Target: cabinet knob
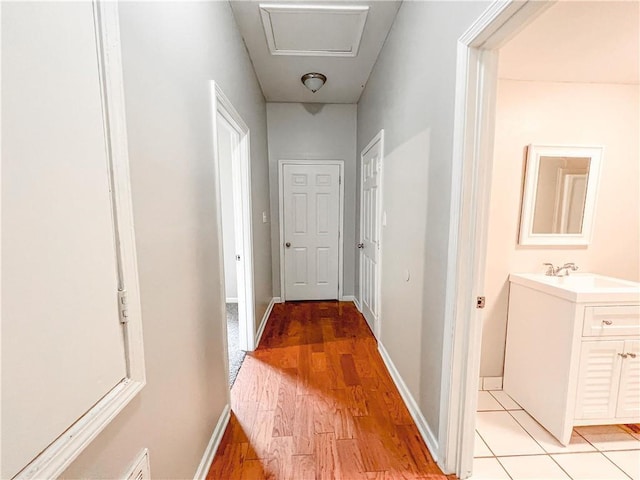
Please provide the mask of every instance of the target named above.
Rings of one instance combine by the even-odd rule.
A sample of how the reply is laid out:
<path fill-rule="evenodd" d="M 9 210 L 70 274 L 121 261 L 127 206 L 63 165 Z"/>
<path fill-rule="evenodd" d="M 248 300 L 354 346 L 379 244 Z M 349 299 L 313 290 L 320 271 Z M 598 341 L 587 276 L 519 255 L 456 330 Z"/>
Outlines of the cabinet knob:
<path fill-rule="evenodd" d="M 628 354 L 626 353 L 619 353 L 617 354 L 623 358 L 627 358 Z"/>
<path fill-rule="evenodd" d="M 637 354 L 635 353 L 628 353 L 627 355 L 632 358 L 636 358 Z"/>
<path fill-rule="evenodd" d="M 610 320 L 604 320 L 601 322 L 605 325 L 611 325 L 614 323 Z"/>

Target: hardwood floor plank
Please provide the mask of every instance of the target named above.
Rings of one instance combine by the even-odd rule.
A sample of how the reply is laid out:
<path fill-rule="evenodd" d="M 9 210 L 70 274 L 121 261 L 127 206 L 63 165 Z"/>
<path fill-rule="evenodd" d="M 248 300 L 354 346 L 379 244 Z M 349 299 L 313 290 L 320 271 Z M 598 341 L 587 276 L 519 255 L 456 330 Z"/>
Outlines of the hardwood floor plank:
<path fill-rule="evenodd" d="M 261 480 L 267 477 L 268 475 L 263 464 L 262 460 L 245 460 L 242 466 L 241 480 Z"/>
<path fill-rule="evenodd" d="M 273 411 L 258 411 L 255 418 L 254 425 L 250 433 L 249 447 L 246 458 L 249 459 L 266 459 L 269 457 L 275 416 Z"/>
<path fill-rule="evenodd" d="M 293 455 L 292 458 L 292 478 L 295 480 L 315 480 L 316 476 L 315 467 L 315 457 L 312 455 Z"/>
<path fill-rule="evenodd" d="M 326 395 L 318 395 L 314 396 L 313 403 L 314 412 L 313 413 L 314 433 L 333 433 L 335 426 L 334 422 L 337 405 L 336 399 L 328 394 Z"/>
<path fill-rule="evenodd" d="M 324 350 L 321 352 L 313 352 L 311 358 L 312 370 L 314 373 L 323 372 L 327 372 L 327 363 L 326 354 Z"/>
<path fill-rule="evenodd" d="M 296 397 L 294 423 L 293 426 L 293 455 L 312 455 L 314 452 L 314 404 L 312 395 L 299 395 Z"/>
<path fill-rule="evenodd" d="M 315 435 L 315 450 L 314 448 L 315 463 L 316 479 L 321 480 L 341 480 L 343 477 L 343 473 L 340 467 L 335 436 L 333 433 L 323 433 Z"/>
<path fill-rule="evenodd" d="M 359 448 L 357 442 L 353 439 L 343 439 L 341 440 L 336 440 L 336 444 L 342 472 L 344 478 L 350 480 L 367 479 L 367 477 Z"/>
<path fill-rule="evenodd" d="M 341 354 L 340 357 L 340 362 L 342 370 L 345 383 L 348 386 L 355 386 L 361 384 L 359 376 L 358 376 L 353 358 L 351 354 Z"/>
<path fill-rule="evenodd" d="M 373 480 L 419 479 L 446 480 L 430 455 L 378 352 L 377 344 L 366 323 L 352 303 L 331 301 L 327 302 L 290 302 L 274 306 L 259 348 L 247 356 L 231 392 L 232 415 L 208 474 L 207 480 L 257 479 L 298 480 L 316 479 Z"/>
<path fill-rule="evenodd" d="M 296 384 L 296 374 L 297 370 L 290 370 L 287 378 L 282 378 L 279 390 L 278 400 L 274 415 L 273 432 L 273 437 L 287 436 L 291 437 L 295 410 Z"/>
<path fill-rule="evenodd" d="M 272 464 L 274 468 L 277 463 L 277 473 L 274 478 L 280 480 L 294 480 L 293 475 L 292 455 L 293 447 L 293 438 L 290 436 L 274 437 L 271 443 L 270 456 L 272 460 L 274 459 L 278 460 Z M 271 472 L 276 472 L 275 467 Z"/>
<path fill-rule="evenodd" d="M 240 480 L 242 473 L 242 467 L 246 453 L 249 445 L 245 443 L 233 443 L 227 445 L 224 449 L 223 455 L 215 457 L 211 468 L 207 476 L 207 480 L 217 480 L 221 479 L 236 480 Z"/>

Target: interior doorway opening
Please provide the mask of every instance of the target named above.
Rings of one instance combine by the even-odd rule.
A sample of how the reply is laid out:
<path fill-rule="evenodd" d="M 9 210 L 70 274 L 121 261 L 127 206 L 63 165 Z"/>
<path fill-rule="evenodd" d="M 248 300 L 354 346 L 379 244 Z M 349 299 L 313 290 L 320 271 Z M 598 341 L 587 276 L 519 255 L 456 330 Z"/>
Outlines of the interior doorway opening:
<path fill-rule="evenodd" d="M 215 83 L 212 83 L 215 169 L 217 181 L 216 189 L 218 234 L 220 267 L 224 273 L 224 280 L 221 284 L 220 294 L 222 309 L 221 314 L 224 324 L 228 361 L 229 386 L 232 386 L 247 352 L 255 349 L 255 310 L 252 245 L 249 141 L 249 129 L 233 106 Z"/>

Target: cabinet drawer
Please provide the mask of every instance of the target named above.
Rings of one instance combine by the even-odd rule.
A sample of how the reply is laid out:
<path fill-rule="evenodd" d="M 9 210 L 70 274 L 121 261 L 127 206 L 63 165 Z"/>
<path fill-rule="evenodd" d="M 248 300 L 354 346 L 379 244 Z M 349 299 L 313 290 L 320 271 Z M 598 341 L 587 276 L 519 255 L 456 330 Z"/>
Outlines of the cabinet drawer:
<path fill-rule="evenodd" d="M 585 307 L 583 330 L 583 336 L 587 337 L 591 337 L 640 335 L 640 306 L 634 305 L 632 306 L 599 306 Z"/>

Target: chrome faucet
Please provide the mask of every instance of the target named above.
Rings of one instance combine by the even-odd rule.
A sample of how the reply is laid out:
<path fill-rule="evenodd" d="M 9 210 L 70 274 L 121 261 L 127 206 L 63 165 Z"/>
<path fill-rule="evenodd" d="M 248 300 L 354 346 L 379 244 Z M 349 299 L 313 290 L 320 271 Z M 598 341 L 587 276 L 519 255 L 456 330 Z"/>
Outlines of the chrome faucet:
<path fill-rule="evenodd" d="M 570 271 L 577 271 L 578 267 L 575 263 L 571 262 L 570 263 L 566 263 L 562 266 L 557 267 L 550 263 L 545 263 L 542 265 L 547 266 L 547 270 L 545 275 L 550 276 L 559 276 L 557 277 L 565 276 L 569 276 Z M 564 274 L 561 273 L 564 271 Z"/>

